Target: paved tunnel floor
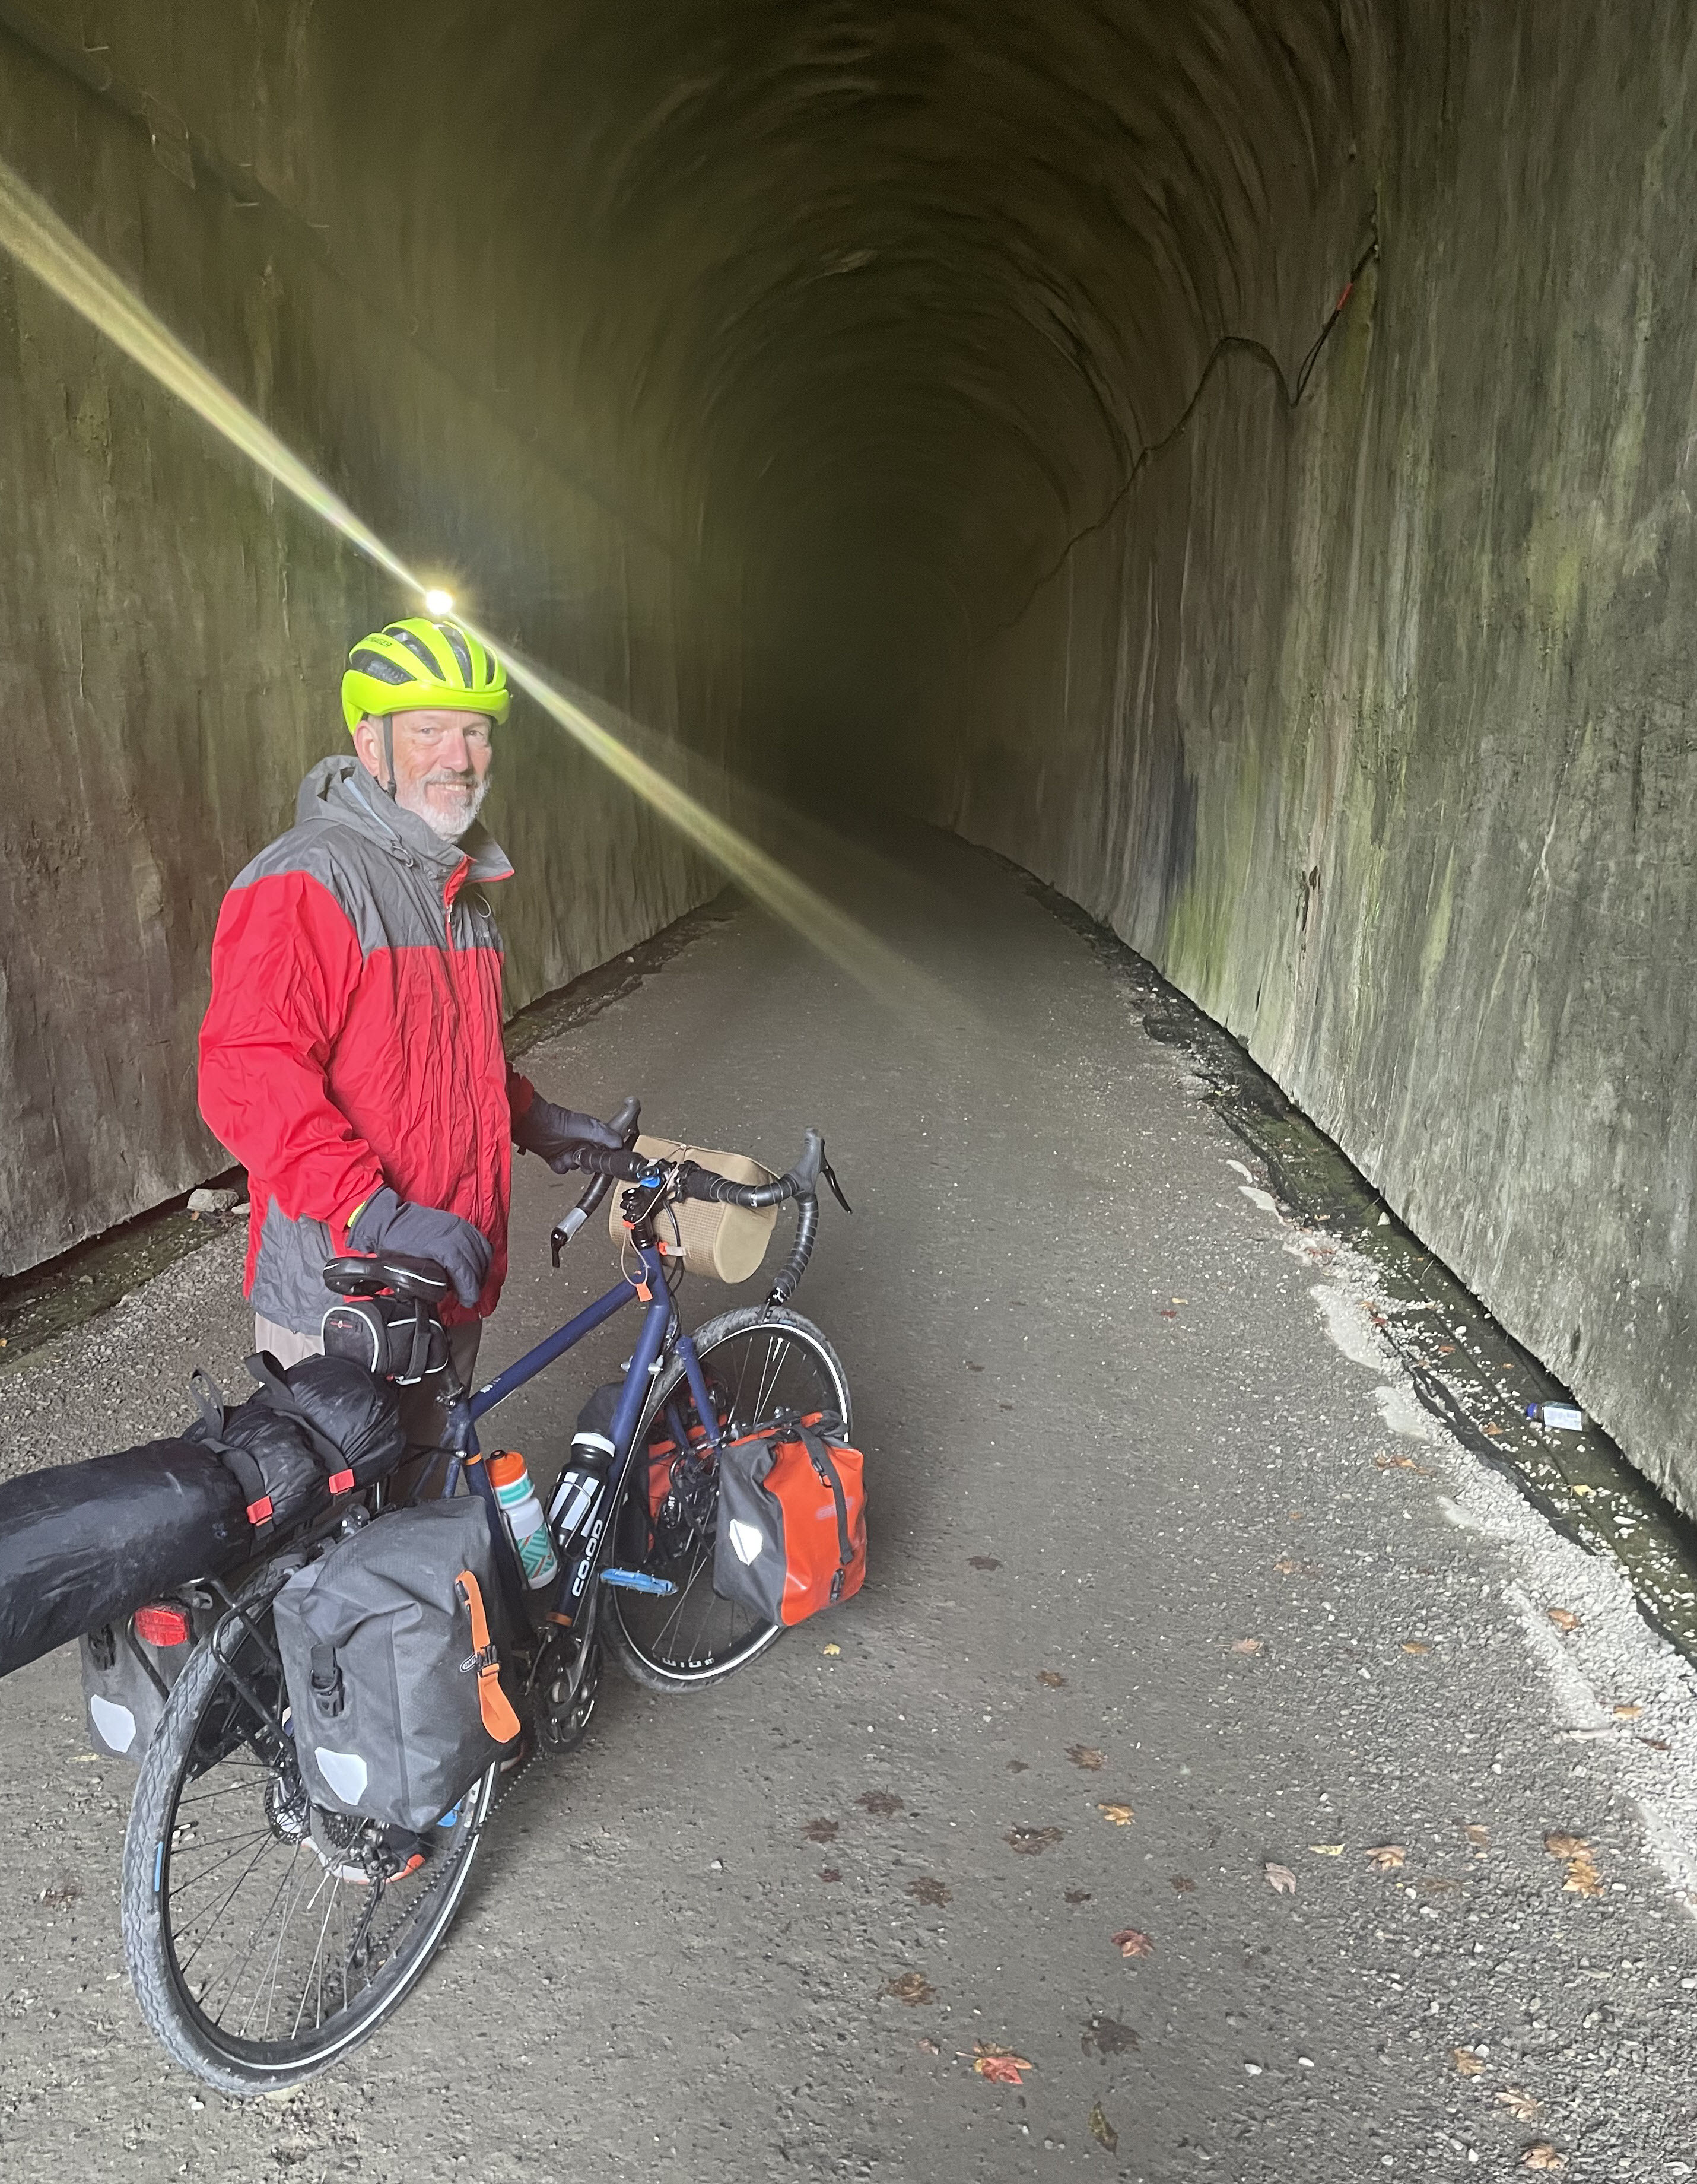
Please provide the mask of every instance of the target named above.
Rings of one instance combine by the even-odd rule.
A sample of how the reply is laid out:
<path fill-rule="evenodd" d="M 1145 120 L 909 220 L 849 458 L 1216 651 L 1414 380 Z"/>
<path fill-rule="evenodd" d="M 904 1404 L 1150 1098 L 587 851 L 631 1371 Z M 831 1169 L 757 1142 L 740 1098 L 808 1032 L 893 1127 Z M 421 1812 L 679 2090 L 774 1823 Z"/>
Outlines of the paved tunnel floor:
<path fill-rule="evenodd" d="M 716 923 L 639 989 L 528 1060 L 550 1095 L 604 1109 L 635 1088 L 653 1127 L 787 1161 L 804 1122 L 823 1126 L 856 1213 L 833 1211 L 801 1300 L 845 1355 L 873 1482 L 872 1573 L 863 1597 L 713 1695 L 659 1702 L 610 1674 L 596 1730 L 573 1761 L 534 1763 L 499 1812 L 473 1893 L 443 1954 L 392 2026 L 338 2072 L 293 2096 L 240 2108 L 178 2075 L 142 2031 L 120 1970 L 115 1880 L 130 1773 L 83 1750 L 74 1657 L 58 1655 L 0 1687 L 1 2162 L 8 2174 L 392 2179 L 912 2177 L 1342 2180 L 1516 2175 L 1540 2145 L 1577 2180 L 1697 2174 L 1689 2025 L 1697 1971 L 1689 1841 L 1690 1680 L 1636 1618 L 1618 1576 L 1561 1541 L 1418 1412 L 1380 1352 L 1347 1255 L 1279 1216 L 1174 1050 L 1149 1040 L 1088 946 L 986 859 L 933 842 L 923 866 L 856 867 L 856 905 L 937 986 L 918 1020 L 893 1014 L 753 911 Z M 190 1362 L 236 1379 L 244 1347 L 233 1238 L 0 1378 L 6 1467 L 119 1446 L 179 1423 Z M 544 1236 L 569 1188 L 520 1162 L 513 1278 L 485 1358 L 511 1357 L 608 1276 L 604 1239 L 551 1274 Z M 507 1435 L 547 1469 L 581 1394 L 620 1354 L 612 1329 L 593 1356 L 514 1404 Z M 980 2041 L 1030 2059 L 1018 2088 L 975 2074 Z"/>

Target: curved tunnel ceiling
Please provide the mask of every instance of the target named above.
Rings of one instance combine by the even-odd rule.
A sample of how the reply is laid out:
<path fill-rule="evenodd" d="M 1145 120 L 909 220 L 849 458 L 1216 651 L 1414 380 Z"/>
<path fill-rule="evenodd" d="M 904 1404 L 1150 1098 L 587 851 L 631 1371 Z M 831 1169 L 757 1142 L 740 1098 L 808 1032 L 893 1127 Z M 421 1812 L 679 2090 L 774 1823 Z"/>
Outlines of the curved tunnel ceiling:
<path fill-rule="evenodd" d="M 832 582 L 854 566 L 885 588 L 965 599 L 993 621 L 1112 499 L 1138 451 L 1180 415 L 1216 340 L 1228 330 L 1259 337 L 1293 370 L 1337 283 L 1337 248 L 1307 244 L 1348 161 L 1349 60 L 1333 9 L 1316 1 L 1003 4 L 863 5 L 659 5 L 640 11 L 392 4 L 311 21 L 320 80 L 339 84 L 344 123 L 325 150 L 344 172 L 314 187 L 370 199 L 375 168 L 393 210 L 383 248 L 413 256 L 412 292 L 428 296 L 431 238 L 448 221 L 489 273 L 493 312 L 447 297 L 431 343 L 501 348 L 501 328 L 526 326 L 512 348 L 557 363 L 558 384 L 533 383 L 530 399 L 569 399 L 588 415 L 624 490 L 640 480 L 674 537 L 771 579 Z M 414 100 L 372 95 L 406 81 L 454 87 L 451 159 Z M 463 181 L 445 203 L 445 165 Z"/>

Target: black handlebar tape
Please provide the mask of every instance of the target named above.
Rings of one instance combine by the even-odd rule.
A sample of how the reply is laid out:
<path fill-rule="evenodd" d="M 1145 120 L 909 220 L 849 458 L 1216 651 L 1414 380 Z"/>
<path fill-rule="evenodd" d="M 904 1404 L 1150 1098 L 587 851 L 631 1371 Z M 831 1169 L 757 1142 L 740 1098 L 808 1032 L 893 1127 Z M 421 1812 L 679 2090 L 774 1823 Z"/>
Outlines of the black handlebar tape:
<path fill-rule="evenodd" d="M 572 1164 L 584 1173 L 615 1180 L 634 1183 L 653 1172 L 654 1163 L 631 1150 L 618 1150 L 586 1143 L 573 1145 Z"/>
<path fill-rule="evenodd" d="M 774 1282 L 769 1301 L 779 1306 L 788 1302 L 804 1273 L 817 1234 L 819 1221 L 819 1207 L 816 1195 L 809 1195 L 799 1201 L 797 1233 L 789 1256 Z"/>
<path fill-rule="evenodd" d="M 628 1095 L 608 1120 L 609 1127 L 630 1145 L 635 1136 L 640 1112 L 640 1103 L 635 1095 Z M 612 1178 L 601 1174 L 593 1178 L 578 1201 L 576 1210 L 587 1218 L 598 1211 L 611 1188 Z"/>

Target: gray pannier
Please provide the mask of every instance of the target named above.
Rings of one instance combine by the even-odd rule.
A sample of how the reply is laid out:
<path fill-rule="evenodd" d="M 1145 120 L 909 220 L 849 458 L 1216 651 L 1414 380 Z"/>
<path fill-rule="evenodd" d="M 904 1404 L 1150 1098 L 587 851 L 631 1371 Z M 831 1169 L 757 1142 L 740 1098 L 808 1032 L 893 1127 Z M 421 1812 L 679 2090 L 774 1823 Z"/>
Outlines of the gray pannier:
<path fill-rule="evenodd" d="M 302 1780 L 314 1804 L 413 1831 L 428 1828 L 472 1786 L 520 1729 L 500 1683 L 497 1649 L 489 1629 L 497 1581 L 488 1518 L 480 1496 L 431 1502 L 381 1515 L 291 1577 L 276 1596 L 274 1613 Z"/>

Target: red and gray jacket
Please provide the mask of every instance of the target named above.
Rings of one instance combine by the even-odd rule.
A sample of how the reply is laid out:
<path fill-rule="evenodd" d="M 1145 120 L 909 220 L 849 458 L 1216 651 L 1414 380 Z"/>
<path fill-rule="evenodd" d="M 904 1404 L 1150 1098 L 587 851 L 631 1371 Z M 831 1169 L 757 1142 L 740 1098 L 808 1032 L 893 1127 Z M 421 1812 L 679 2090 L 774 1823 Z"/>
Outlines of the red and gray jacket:
<path fill-rule="evenodd" d="M 528 1106 L 532 1088 L 507 1067 L 502 1038 L 502 943 L 484 888 L 512 875 L 510 863 L 480 825 L 449 843 L 386 796 L 353 757 L 323 760 L 301 785 L 295 826 L 240 872 L 222 904 L 212 952 L 212 998 L 200 1034 L 199 1103 L 207 1125 L 249 1172 L 251 1212 L 245 1289 L 256 1312 L 282 1326 L 315 1335 L 329 1299 L 320 1276 L 325 1260 L 346 1248 L 348 1220 L 385 1183 L 403 1200 L 448 1210 L 474 1222 L 492 1243 L 490 1276 L 473 1313 L 448 1301 L 444 1319 L 486 1317 L 494 1309 L 505 1272 L 513 1112 Z"/>

